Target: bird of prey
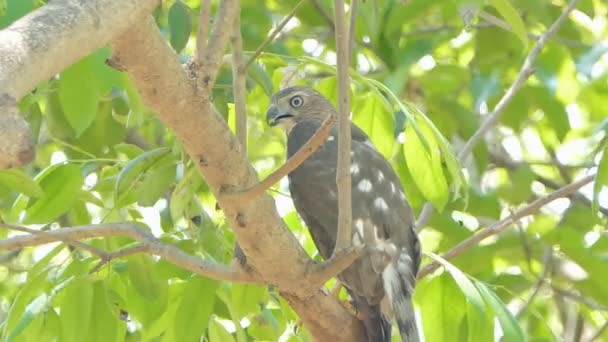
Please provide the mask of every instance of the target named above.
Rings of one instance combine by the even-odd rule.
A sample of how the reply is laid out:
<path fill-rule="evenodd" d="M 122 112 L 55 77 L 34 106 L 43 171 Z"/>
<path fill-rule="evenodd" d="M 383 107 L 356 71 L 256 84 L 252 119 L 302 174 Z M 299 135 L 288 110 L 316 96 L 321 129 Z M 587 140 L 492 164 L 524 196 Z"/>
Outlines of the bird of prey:
<path fill-rule="evenodd" d="M 403 192 L 400 180 L 388 161 L 379 153 L 363 131 L 352 123 L 351 163 L 352 205 L 352 245 L 365 244 L 368 252 L 340 274 L 338 278 L 346 288 L 363 322 L 369 342 L 385 342 L 391 339 L 391 319 L 395 318 L 403 342 L 418 342 L 419 337 L 416 325 L 412 297 L 420 261 L 420 247 L 418 238 L 413 228 L 414 216 Z M 327 141 L 311 156 L 289 175 L 289 188 L 296 210 L 307 226 L 322 257 L 326 259 L 331 256 L 335 245 L 338 225 L 338 203 L 336 177 L 338 146 L 338 127 L 333 127 Z M 297 86 L 284 89 L 273 95 L 266 117 L 269 126 L 281 126 L 287 134 L 287 156 L 291 156 L 309 140 L 329 115 L 336 115 L 333 105 L 318 92 L 310 88 Z"/>

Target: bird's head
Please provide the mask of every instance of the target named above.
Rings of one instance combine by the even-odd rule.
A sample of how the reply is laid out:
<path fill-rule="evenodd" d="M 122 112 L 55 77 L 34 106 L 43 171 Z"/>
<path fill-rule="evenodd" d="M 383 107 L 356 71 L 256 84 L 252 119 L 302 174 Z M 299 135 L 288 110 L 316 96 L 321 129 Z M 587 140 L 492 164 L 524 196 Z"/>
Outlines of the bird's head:
<path fill-rule="evenodd" d="M 335 114 L 335 110 L 332 104 L 328 100 L 315 90 L 307 87 L 297 86 L 293 86 L 282 90 L 272 96 L 266 116 L 267 123 L 271 126 L 280 126 L 287 132 L 299 122 L 307 120 L 316 120 L 323 121 L 328 115 Z"/>

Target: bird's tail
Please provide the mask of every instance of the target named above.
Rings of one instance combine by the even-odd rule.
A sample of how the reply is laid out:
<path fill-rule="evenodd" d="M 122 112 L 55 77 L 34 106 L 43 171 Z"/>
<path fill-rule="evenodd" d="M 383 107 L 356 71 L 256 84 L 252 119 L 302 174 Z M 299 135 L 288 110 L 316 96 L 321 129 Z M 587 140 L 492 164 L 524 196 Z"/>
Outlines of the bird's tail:
<path fill-rule="evenodd" d="M 412 300 L 413 285 L 408 284 L 409 277 L 399 273 L 393 263 L 390 263 L 383 272 L 383 283 L 394 316 L 398 326 L 402 342 L 419 342 L 420 339 L 416 323 L 414 307 Z"/>
<path fill-rule="evenodd" d="M 354 297 L 356 309 L 362 317 L 363 322 L 369 342 L 389 342 L 391 338 L 391 322 L 383 316 L 379 305 L 370 305 L 365 298 L 360 298 Z"/>

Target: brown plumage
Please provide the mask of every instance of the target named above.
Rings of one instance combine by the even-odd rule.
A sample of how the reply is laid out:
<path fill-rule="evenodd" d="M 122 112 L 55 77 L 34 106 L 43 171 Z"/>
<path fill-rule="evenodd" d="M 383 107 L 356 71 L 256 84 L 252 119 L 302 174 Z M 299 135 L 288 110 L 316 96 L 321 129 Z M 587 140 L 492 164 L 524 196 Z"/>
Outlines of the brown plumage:
<path fill-rule="evenodd" d="M 391 330 L 390 320 L 395 317 L 403 342 L 419 342 L 413 306 L 411 298 L 420 261 L 420 248 L 417 236 L 413 229 L 414 218 L 413 213 L 404 195 L 400 181 L 390 164 L 373 146 L 365 133 L 354 124 L 351 128 L 352 132 L 351 161 L 353 244 L 366 244 L 369 252 L 344 271 L 338 277 L 347 289 L 357 310 L 362 314 L 369 342 L 390 342 Z M 329 140 L 289 175 L 289 187 L 296 210 L 308 227 L 321 256 L 329 259 L 334 248 L 337 231 L 338 209 L 336 178 L 337 150 L 337 129 L 333 127 Z M 287 153 L 290 157 L 314 134 L 328 115 L 335 114 L 335 108 L 322 95 L 312 89 L 304 87 L 289 87 L 273 95 L 267 114 L 267 121 L 271 126 L 280 125 L 287 133 Z"/>

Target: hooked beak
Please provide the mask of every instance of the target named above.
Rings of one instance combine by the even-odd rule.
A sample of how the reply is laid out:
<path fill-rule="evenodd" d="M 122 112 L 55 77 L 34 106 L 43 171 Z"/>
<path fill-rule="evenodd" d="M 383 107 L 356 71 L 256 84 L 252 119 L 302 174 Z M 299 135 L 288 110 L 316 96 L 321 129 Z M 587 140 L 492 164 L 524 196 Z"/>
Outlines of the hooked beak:
<path fill-rule="evenodd" d="M 280 121 L 284 119 L 293 118 L 293 115 L 292 115 L 288 113 L 281 113 L 276 106 L 272 105 L 271 105 L 268 110 L 266 114 L 266 120 L 269 126 L 276 126 Z"/>

